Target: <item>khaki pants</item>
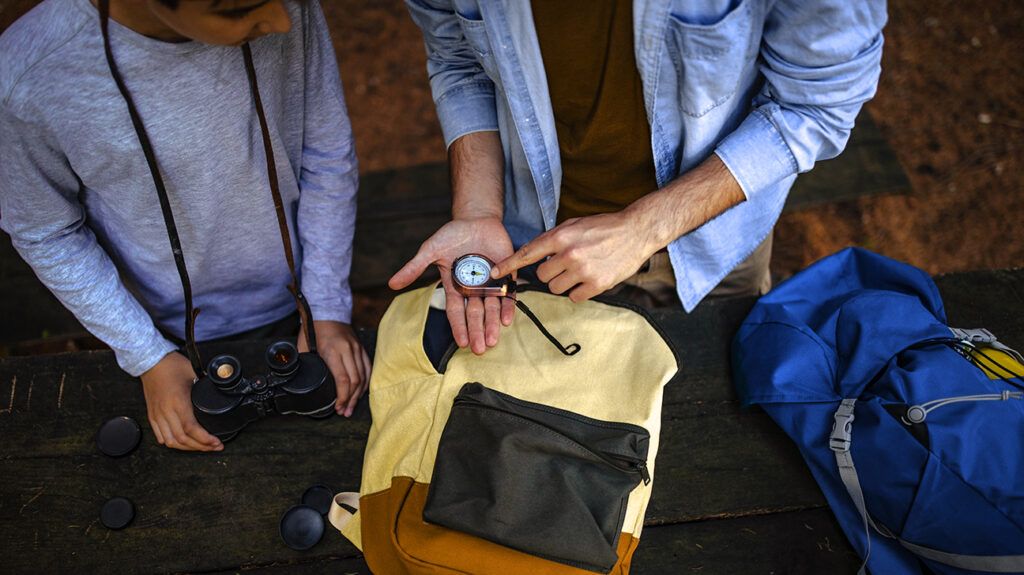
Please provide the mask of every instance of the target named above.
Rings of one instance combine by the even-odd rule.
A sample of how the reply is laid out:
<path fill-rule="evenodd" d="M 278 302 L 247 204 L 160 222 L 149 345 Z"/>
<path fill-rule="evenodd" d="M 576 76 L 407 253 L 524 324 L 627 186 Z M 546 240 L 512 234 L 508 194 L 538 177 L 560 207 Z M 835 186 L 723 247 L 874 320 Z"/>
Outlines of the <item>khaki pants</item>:
<path fill-rule="evenodd" d="M 649 308 L 680 306 L 676 290 L 676 282 L 668 252 L 658 252 L 638 272 L 607 292 L 607 294 L 627 299 L 639 305 Z M 772 247 L 772 235 L 770 234 L 747 259 L 742 262 L 715 287 L 707 297 L 717 298 L 764 295 L 771 287 L 771 279 L 769 267 Z"/>

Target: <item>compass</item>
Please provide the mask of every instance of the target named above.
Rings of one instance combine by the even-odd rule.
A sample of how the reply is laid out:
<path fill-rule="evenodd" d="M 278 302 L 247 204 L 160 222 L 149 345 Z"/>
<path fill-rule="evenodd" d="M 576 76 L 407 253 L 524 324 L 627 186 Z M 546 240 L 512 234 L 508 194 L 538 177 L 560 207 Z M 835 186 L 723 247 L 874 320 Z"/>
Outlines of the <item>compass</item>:
<path fill-rule="evenodd" d="M 466 297 L 502 297 L 512 295 L 515 291 L 515 283 L 511 276 L 495 280 L 491 280 L 491 273 L 494 263 L 485 256 L 477 254 L 467 254 L 456 259 L 452 266 L 452 277 L 454 286 L 459 293 Z"/>

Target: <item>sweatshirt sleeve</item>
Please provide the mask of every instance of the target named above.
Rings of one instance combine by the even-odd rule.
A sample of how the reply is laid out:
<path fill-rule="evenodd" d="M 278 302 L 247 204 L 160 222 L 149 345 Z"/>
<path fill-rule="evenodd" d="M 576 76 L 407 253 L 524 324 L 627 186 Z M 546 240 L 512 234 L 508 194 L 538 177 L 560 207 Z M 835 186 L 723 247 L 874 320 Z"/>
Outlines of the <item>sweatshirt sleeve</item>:
<path fill-rule="evenodd" d="M 78 200 L 79 181 L 49 130 L 33 122 L 22 120 L 5 104 L 0 107 L 0 227 L 10 235 L 14 247 L 48 289 L 69 309 L 88 331 L 112 348 L 119 366 L 134 377 L 140 375 L 177 348 L 160 334 L 149 315 L 123 284 L 113 263 L 85 222 L 85 209 Z"/>
<path fill-rule="evenodd" d="M 315 320 L 330 320 L 350 323 L 352 313 L 352 296 L 349 280 L 356 212 L 356 198 L 359 176 L 353 136 L 333 47 L 320 3 L 312 0 L 305 9 L 305 107 L 304 132 L 299 185 L 300 195 L 297 219 L 297 232 L 303 251 L 301 272 L 302 290 L 308 301 Z"/>

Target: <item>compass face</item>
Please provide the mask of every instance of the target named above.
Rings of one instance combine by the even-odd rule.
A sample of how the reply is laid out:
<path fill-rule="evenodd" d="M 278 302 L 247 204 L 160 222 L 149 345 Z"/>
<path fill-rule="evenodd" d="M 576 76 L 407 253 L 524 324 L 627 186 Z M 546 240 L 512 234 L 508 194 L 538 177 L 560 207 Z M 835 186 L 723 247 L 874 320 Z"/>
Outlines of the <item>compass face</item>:
<path fill-rule="evenodd" d="M 468 287 L 477 287 L 482 286 L 490 280 L 490 276 L 492 265 L 488 260 L 481 256 L 473 255 L 469 255 L 461 258 L 456 262 L 454 270 L 454 278 L 461 284 Z"/>

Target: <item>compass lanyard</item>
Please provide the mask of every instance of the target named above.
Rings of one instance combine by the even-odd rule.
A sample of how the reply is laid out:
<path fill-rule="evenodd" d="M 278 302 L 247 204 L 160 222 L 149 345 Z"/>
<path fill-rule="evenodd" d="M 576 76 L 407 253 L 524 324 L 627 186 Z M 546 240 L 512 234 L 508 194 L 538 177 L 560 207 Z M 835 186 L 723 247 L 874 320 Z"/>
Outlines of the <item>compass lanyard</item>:
<path fill-rule="evenodd" d="M 571 356 L 580 351 L 581 347 L 579 343 L 572 343 L 565 347 L 556 337 L 549 332 L 540 320 L 526 304 L 520 300 L 511 296 L 502 296 L 511 299 L 515 302 L 516 307 L 524 313 L 552 345 L 554 345 L 564 356 Z"/>
<path fill-rule="evenodd" d="M 158 167 L 153 149 L 133 100 L 119 72 L 112 52 L 108 30 L 109 18 L 109 0 L 98 0 L 98 6 L 106 59 L 112 76 L 125 102 L 155 185 L 168 237 L 183 290 L 185 303 L 185 350 L 197 376 L 202 377 L 205 371 L 195 342 L 195 321 L 201 309 L 193 307 L 191 284 L 166 188 Z M 268 178 L 286 259 L 292 280 L 288 287 L 295 300 L 310 351 L 316 353 L 316 342 L 309 305 L 301 291 L 298 276 L 296 272 L 290 234 L 279 188 L 279 182 L 269 130 L 259 91 L 250 45 L 246 42 L 241 48 L 251 92 L 259 120 L 267 165 Z"/>

